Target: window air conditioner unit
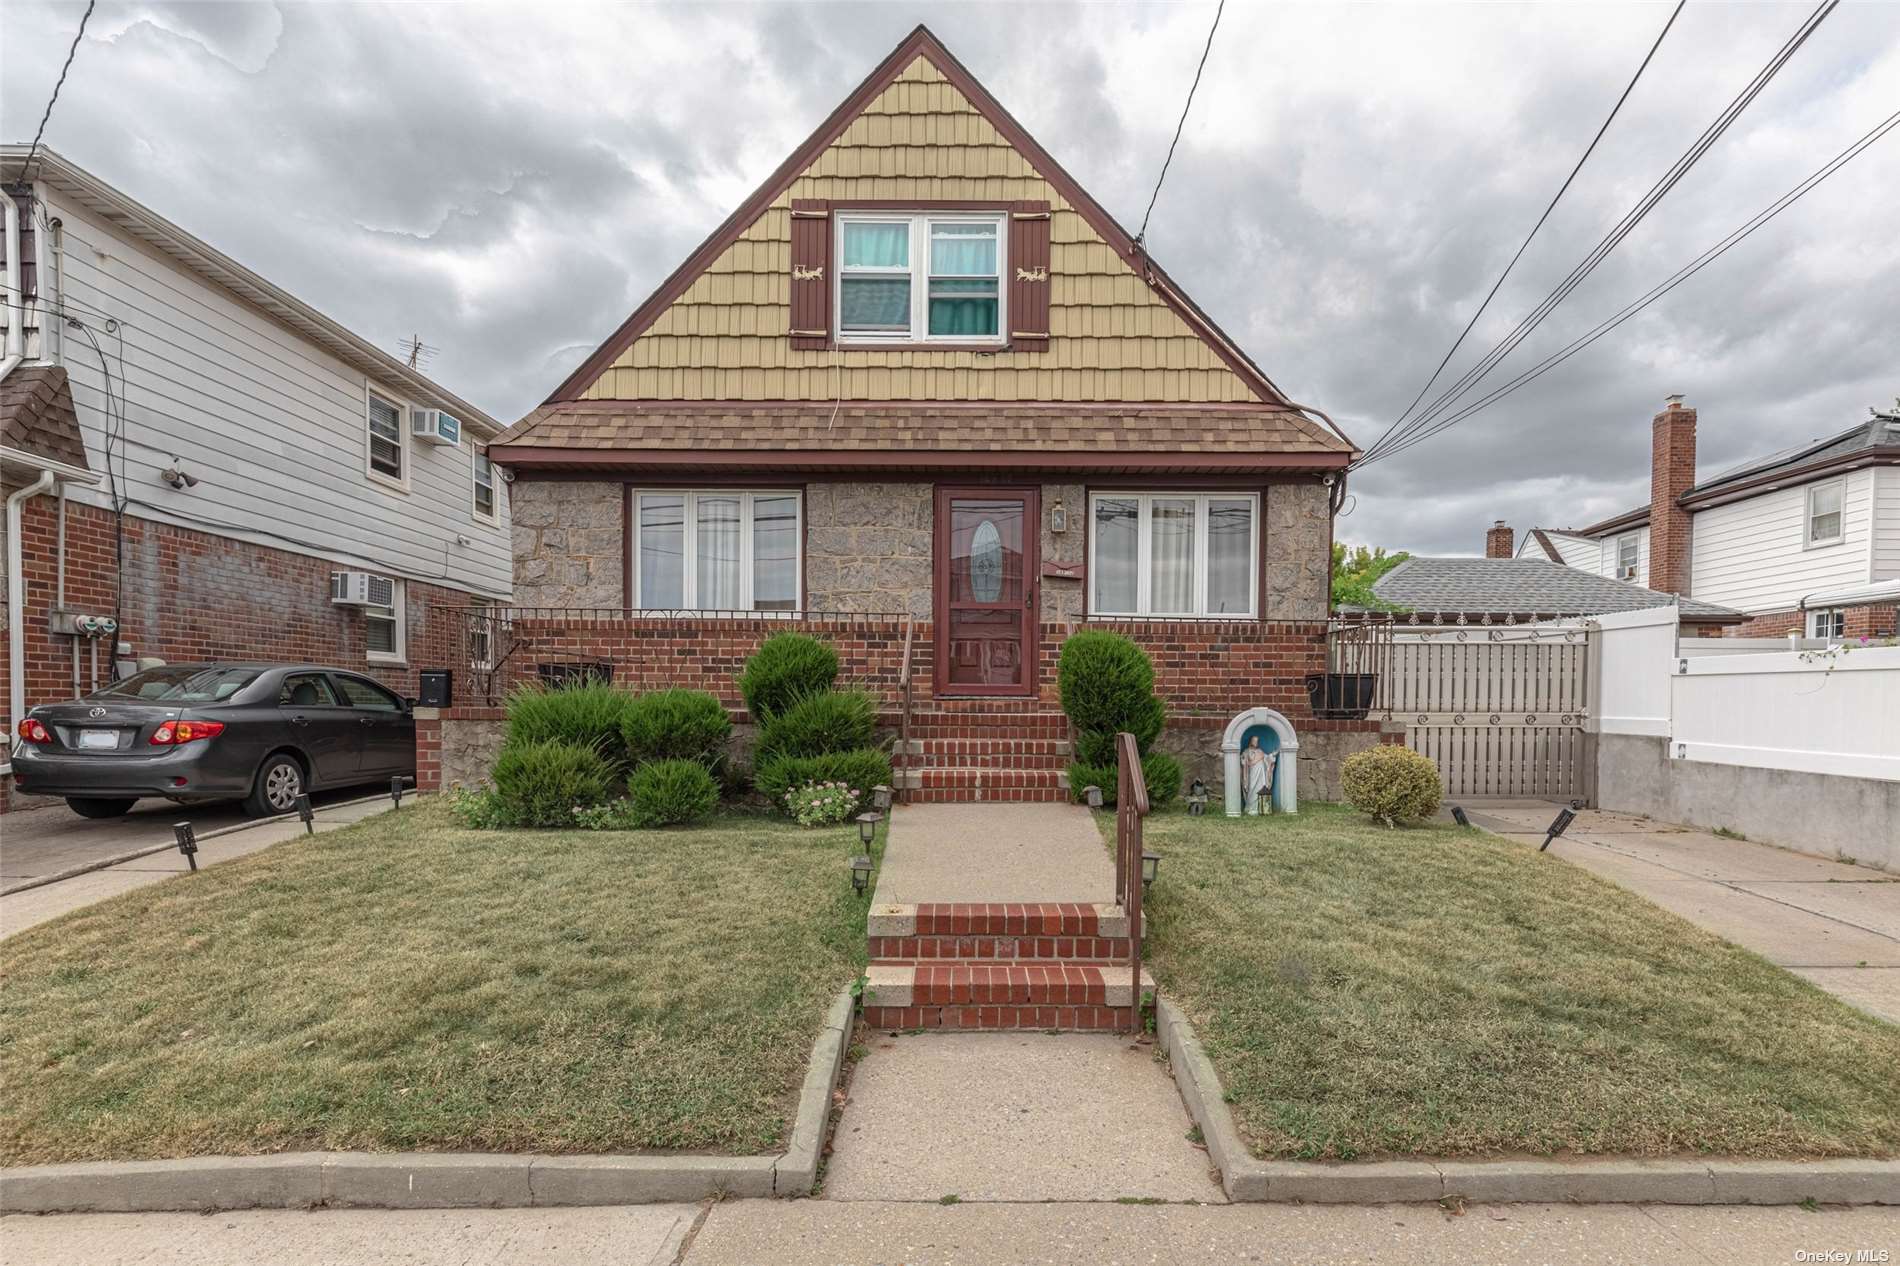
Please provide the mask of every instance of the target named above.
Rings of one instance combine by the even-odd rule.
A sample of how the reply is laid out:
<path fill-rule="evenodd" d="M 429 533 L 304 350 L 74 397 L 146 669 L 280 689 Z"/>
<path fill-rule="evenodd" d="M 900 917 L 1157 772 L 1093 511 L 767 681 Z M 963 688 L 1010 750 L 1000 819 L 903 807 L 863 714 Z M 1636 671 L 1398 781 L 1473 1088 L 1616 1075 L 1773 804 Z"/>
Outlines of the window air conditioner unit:
<path fill-rule="evenodd" d="M 1637 577 L 1637 568 L 1632 565 L 1626 565 L 1618 569 L 1617 579 L 1621 580 L 1634 582 Z"/>
<path fill-rule="evenodd" d="M 392 578 L 364 572 L 345 571 L 331 573 L 330 600 L 333 605 L 345 605 L 386 607 L 393 606 L 394 582 Z"/>
<path fill-rule="evenodd" d="M 454 416 L 437 409 L 410 408 L 412 434 L 422 441 L 437 445 L 454 446 L 459 445 L 460 423 Z"/>

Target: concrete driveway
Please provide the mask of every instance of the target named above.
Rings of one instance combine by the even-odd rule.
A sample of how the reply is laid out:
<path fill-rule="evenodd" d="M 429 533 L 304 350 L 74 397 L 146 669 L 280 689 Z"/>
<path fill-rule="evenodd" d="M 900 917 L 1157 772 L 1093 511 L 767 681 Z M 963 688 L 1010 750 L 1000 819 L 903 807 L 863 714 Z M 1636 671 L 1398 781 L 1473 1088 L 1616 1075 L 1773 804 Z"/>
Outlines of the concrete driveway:
<path fill-rule="evenodd" d="M 1549 851 L 1633 891 L 1728 940 L 1752 950 L 1868 1012 L 1900 1024 L 1900 875 L 1624 814 L 1585 810 Z M 1467 801 L 1463 804 L 1473 823 L 1533 846 L 1540 843 L 1559 805 L 1520 801 Z"/>

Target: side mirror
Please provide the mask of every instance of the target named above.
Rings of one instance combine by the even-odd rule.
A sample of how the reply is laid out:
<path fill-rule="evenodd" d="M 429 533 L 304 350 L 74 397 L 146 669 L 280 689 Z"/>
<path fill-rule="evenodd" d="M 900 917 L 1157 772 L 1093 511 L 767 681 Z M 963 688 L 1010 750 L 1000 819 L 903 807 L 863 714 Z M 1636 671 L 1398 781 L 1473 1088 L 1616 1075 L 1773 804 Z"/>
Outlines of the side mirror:
<path fill-rule="evenodd" d="M 419 701 L 417 697 L 413 696 L 403 696 L 402 701 L 405 712 L 412 712 L 417 706 Z"/>

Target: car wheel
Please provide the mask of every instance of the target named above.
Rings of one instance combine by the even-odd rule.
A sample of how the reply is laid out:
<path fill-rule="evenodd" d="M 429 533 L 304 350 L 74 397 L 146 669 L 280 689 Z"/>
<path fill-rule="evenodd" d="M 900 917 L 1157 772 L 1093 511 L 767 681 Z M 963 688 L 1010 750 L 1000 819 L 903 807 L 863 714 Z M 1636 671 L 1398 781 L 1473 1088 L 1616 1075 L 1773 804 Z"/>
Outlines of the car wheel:
<path fill-rule="evenodd" d="M 67 802 L 70 808 L 80 816 L 90 819 L 106 819 L 124 816 L 136 802 L 134 798 L 68 797 Z"/>
<path fill-rule="evenodd" d="M 294 757 L 280 753 L 268 758 L 258 770 L 251 793 L 244 802 L 245 812 L 256 817 L 274 816 L 289 813 L 295 808 L 296 800 L 305 791 L 302 767 Z"/>

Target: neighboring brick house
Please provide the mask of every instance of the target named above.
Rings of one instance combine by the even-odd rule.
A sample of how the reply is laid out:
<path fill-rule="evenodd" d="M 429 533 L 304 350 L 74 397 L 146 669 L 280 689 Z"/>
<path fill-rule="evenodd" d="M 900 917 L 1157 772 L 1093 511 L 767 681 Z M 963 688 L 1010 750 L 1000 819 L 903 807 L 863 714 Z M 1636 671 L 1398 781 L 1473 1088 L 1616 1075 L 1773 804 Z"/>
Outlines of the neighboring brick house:
<path fill-rule="evenodd" d="M 461 659 L 466 620 L 447 611 L 510 596 L 509 511 L 505 484 L 480 449 L 500 425 L 390 355 L 59 155 L 40 148 L 26 184 L 10 186 L 6 361 L 0 373 L 0 483 L 8 499 L 7 657 L 0 674 L 10 736 L 24 707 L 73 697 L 111 679 L 117 661 L 230 659 L 305 660 L 364 670 L 411 694 L 419 666 Z M 365 573 L 372 604 L 332 601 L 333 573 Z M 0 147 L 0 172 L 18 177 L 26 147 Z M 116 620 L 117 633 L 76 633 L 77 616 Z"/>
<path fill-rule="evenodd" d="M 543 404 L 492 443 L 490 455 L 513 475 L 516 615 L 507 627 L 516 674 L 567 661 L 608 663 L 627 682 L 701 684 L 738 706 L 732 680 L 747 651 L 772 629 L 801 623 L 842 645 L 849 675 L 898 704 L 907 646 L 920 733 L 944 738 L 910 774 L 915 789 L 949 799 L 1060 796 L 1060 752 L 1003 743 L 1045 732 L 1055 700 L 1054 660 L 1068 631 L 1084 625 L 1122 630 L 1149 648 L 1174 719 L 1167 742 L 1194 756 L 1218 747 L 1219 727 L 1238 710 L 1265 703 L 1302 727 L 1302 786 L 1323 790 L 1341 752 L 1379 741 L 1375 725 L 1313 718 L 1304 677 L 1323 668 L 1333 507 L 1354 448 L 1320 412 L 1289 400 L 925 28 L 918 28 Z M 951 751 L 985 723 L 995 744 Z"/>
<path fill-rule="evenodd" d="M 1900 403 L 1844 430 L 1698 480 L 1696 468 L 1697 411 L 1674 396 L 1653 421 L 1651 498 L 1648 504 L 1580 529 L 1532 528 L 1519 555 L 1540 557 L 1605 576 L 1743 612 L 1749 618 L 1725 630 L 1731 636 L 1855 637 L 1893 635 L 1900 617 Z"/>

